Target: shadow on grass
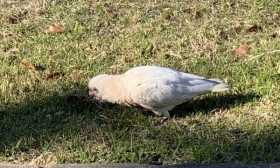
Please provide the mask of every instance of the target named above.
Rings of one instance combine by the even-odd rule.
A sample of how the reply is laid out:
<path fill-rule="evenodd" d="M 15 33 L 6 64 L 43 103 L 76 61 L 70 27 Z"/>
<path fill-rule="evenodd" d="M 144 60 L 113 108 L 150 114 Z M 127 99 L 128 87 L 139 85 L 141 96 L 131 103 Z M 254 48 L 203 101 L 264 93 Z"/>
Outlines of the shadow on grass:
<path fill-rule="evenodd" d="M 70 130 L 76 129 L 77 125 L 81 121 L 86 117 L 90 118 L 94 120 L 96 117 L 95 115 L 99 112 L 99 108 L 94 104 L 92 104 L 74 96 L 70 95 L 60 95 L 54 94 L 53 96 L 45 97 L 38 96 L 38 99 L 34 100 L 29 100 L 18 105 L 16 104 L 12 105 L 4 110 L 0 112 L 0 152 L 6 152 L 27 151 L 31 148 L 42 148 L 41 140 L 43 141 L 47 141 L 51 139 L 53 135 L 62 133 L 66 133 Z"/>
<path fill-rule="evenodd" d="M 198 112 L 198 111 L 207 114 L 218 109 L 226 109 L 242 105 L 248 102 L 259 99 L 261 97 L 260 96 L 254 93 L 248 93 L 246 94 L 231 94 L 217 95 L 219 94 L 214 95 L 206 96 L 189 101 L 176 107 L 171 113 L 171 115 L 173 115 L 177 117 L 184 117 L 190 114 Z"/>
<path fill-rule="evenodd" d="M 191 126 L 179 125 L 178 129 L 170 123 L 158 127 L 158 117 L 143 115 L 139 109 L 107 104 L 99 105 L 90 102 L 81 97 L 65 95 L 55 95 L 47 97 L 28 101 L 21 104 L 9 107 L 0 113 L 0 155 L 8 157 L 16 157 L 15 155 L 21 153 L 29 153 L 34 150 L 39 153 L 50 150 L 56 150 L 58 145 L 62 149 L 66 149 L 73 153 L 83 150 L 88 152 L 83 158 L 76 156 L 59 158 L 61 162 L 94 162 L 100 160 L 104 160 L 115 162 L 160 163 L 164 161 L 169 162 L 174 162 L 177 158 L 189 160 L 198 163 L 205 162 L 228 162 L 249 160 L 256 161 L 256 157 L 252 156 L 248 154 L 248 147 L 253 146 L 257 149 L 263 147 L 260 143 L 267 143 L 273 138 L 275 139 L 280 138 L 266 134 L 262 136 L 257 135 L 252 138 L 250 133 L 240 130 L 228 133 L 228 129 L 214 130 L 205 124 L 199 131 L 205 129 L 205 132 L 189 132 Z M 235 107 L 259 98 L 260 97 L 254 94 L 239 95 L 209 96 L 192 101 L 179 106 L 173 111 L 177 117 L 181 117 L 198 112 L 207 113 L 218 108 L 228 108 Z M 87 148 L 91 142 L 98 143 L 100 137 L 104 141 L 108 148 L 103 151 L 99 151 L 100 155 L 95 151 L 89 152 Z M 249 136 L 252 141 L 242 141 L 238 143 L 232 143 L 231 138 L 244 139 L 244 135 L 246 140 Z M 270 151 L 264 151 L 262 150 L 267 148 L 261 148 L 263 153 L 259 156 L 270 156 L 266 154 L 275 154 Z M 216 134 L 216 138 L 221 138 L 219 141 L 211 136 L 212 134 Z M 71 144 L 70 147 L 66 145 L 66 141 Z M 258 152 L 251 148 L 249 149 L 253 152 Z M 131 146 L 132 140 L 136 142 Z M 88 127 L 93 125 L 97 128 Z M 210 136 L 204 133 L 209 132 Z M 96 134 L 98 129 L 100 134 Z M 236 155 L 239 151 L 241 155 Z M 280 141 L 276 140 L 275 144 Z M 269 148 L 274 146 L 268 145 Z M 229 138 L 225 134 L 229 134 Z M 264 160 L 258 157 L 257 159 Z"/>

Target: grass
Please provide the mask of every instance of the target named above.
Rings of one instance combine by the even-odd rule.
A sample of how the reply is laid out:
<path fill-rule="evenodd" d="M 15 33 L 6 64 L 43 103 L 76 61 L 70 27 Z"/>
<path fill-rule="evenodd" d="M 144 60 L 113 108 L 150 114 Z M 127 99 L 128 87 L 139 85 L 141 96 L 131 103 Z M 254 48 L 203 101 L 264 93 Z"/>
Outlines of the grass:
<path fill-rule="evenodd" d="M 189 0 L 168 1 L 164 0 L 152 1 L 108 0 L 104 1 L 86 0 L 17 0 L 0 2 L 0 130 L 0 161 L 19 163 L 43 159 L 49 154 L 58 163 L 80 163 L 99 162 L 103 163 L 124 162 L 161 164 L 186 163 L 252 163 L 280 161 L 280 95 L 280 51 L 280 3 L 276 0 L 240 0 L 236 1 L 224 0 L 193 1 Z M 106 105 L 101 108 L 93 104 L 76 100 L 71 94 L 84 94 L 88 78 L 100 73 L 121 73 L 133 66 L 156 64 L 210 77 L 227 80 L 232 87 L 232 92 L 225 94 L 211 94 L 197 98 L 193 101 L 182 105 L 173 111 L 173 119 L 161 125 L 159 118 L 142 110 L 114 105 Z M 64 33 L 51 34 L 45 32 L 48 26 L 56 21 L 65 27 Z M 238 56 L 233 52 L 242 42 L 250 46 L 249 54 Z M 22 65 L 22 59 L 29 63 Z M 33 64 L 40 68 L 34 70 Z"/>

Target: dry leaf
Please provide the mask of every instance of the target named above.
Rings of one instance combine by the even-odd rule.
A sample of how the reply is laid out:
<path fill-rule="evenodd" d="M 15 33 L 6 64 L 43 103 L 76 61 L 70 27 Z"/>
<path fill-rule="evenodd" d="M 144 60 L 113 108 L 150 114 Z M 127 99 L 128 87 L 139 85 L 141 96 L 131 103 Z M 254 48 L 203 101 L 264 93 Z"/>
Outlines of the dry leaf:
<path fill-rule="evenodd" d="M 61 24 L 57 23 L 54 23 L 50 25 L 46 31 L 48 33 L 60 33 L 64 32 L 65 29 L 64 28 Z"/>
<path fill-rule="evenodd" d="M 243 57 L 248 54 L 248 53 L 250 49 L 249 45 L 245 44 L 240 44 L 240 46 L 234 50 L 236 56 Z"/>
<path fill-rule="evenodd" d="M 24 68 L 34 71 L 42 71 L 47 70 L 45 69 L 47 68 L 42 65 L 36 65 L 29 62 L 25 59 L 22 59 L 20 63 Z"/>
<path fill-rule="evenodd" d="M 24 68 L 34 71 L 36 71 L 36 69 L 35 65 L 29 62 L 25 59 L 22 59 L 20 62 L 20 63 Z"/>
<path fill-rule="evenodd" d="M 247 32 L 253 33 L 251 32 L 255 33 L 259 31 L 262 31 L 262 27 L 255 24 L 256 25 L 254 25 L 247 29 Z"/>

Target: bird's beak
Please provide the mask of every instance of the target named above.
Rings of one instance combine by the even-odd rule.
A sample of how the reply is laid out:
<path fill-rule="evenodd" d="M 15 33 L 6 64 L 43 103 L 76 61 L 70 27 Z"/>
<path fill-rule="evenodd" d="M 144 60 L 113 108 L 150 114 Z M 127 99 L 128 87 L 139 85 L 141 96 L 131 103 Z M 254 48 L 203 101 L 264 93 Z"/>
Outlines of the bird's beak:
<path fill-rule="evenodd" d="M 93 92 L 90 91 L 90 89 L 87 89 L 88 97 L 94 97 L 95 96 Z"/>
<path fill-rule="evenodd" d="M 88 93 L 88 97 L 92 99 L 97 101 L 101 101 L 101 98 L 98 97 L 95 92 L 89 90 L 87 91 Z"/>

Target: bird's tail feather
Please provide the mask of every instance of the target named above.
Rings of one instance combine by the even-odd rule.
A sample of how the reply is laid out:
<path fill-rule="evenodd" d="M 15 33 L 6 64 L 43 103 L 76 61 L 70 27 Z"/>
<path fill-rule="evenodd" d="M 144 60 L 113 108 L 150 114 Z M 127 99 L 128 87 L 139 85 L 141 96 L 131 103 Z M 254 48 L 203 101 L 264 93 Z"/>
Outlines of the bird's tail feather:
<path fill-rule="evenodd" d="M 228 84 L 224 83 L 222 80 L 218 79 L 207 79 L 211 81 L 217 82 L 217 83 L 211 90 L 211 92 L 221 92 L 228 91 L 230 89 Z"/>

